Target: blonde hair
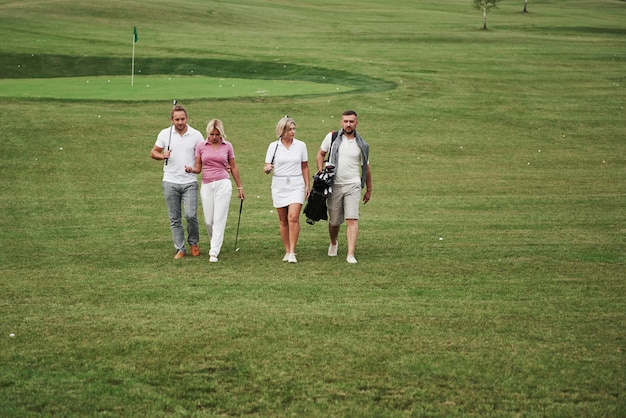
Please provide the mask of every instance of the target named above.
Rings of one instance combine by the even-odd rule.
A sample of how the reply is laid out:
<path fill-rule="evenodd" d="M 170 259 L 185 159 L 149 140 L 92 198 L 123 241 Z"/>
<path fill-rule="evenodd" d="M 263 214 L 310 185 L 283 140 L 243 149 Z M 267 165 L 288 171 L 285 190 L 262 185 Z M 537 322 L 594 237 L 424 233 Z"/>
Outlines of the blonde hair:
<path fill-rule="evenodd" d="M 276 135 L 280 138 L 287 130 L 292 125 L 290 124 L 296 125 L 295 121 L 287 115 L 285 116 L 279 120 L 276 126 Z"/>
<path fill-rule="evenodd" d="M 224 130 L 224 125 L 222 121 L 218 119 L 213 119 L 209 121 L 209 122 L 206 129 L 207 136 L 215 129 L 217 129 L 220 133 L 220 135 L 222 139 L 226 139 L 227 138 Z"/>

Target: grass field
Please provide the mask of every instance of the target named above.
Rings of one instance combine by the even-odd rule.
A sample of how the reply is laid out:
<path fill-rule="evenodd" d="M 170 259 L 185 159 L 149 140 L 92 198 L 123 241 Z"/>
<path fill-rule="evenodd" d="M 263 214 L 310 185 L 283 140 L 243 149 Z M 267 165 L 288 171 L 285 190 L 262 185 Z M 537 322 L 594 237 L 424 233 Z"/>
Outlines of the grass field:
<path fill-rule="evenodd" d="M 135 87 L 133 76 L 129 85 L 127 76 L 116 76 L 114 77 L 76 77 L 24 79 L 7 79 L 0 81 L 1 95 L 8 97 L 86 100 L 116 100 L 120 101 L 153 100 L 167 101 L 170 97 L 203 98 L 225 98 L 297 95 L 330 94 L 338 92 L 347 92 L 351 90 L 343 86 L 326 83 L 315 83 L 302 81 L 213 78 L 193 76 L 179 77 L 157 76 L 142 76 Z"/>
<path fill-rule="evenodd" d="M 523 0 L 503 2 L 488 15 L 488 31 L 482 31 L 482 16 L 468 0 L 328 1 L 56 1 L 0 1 L 0 122 L 5 131 L 0 168 L 0 365 L 0 416 L 331 416 L 354 417 L 453 416 L 626 416 L 626 206 L 626 1 L 532 0 L 523 14 Z M 282 248 L 262 161 L 278 120 L 287 113 L 298 122 L 297 137 L 307 143 L 311 162 L 326 132 L 337 128 L 341 112 L 349 107 L 359 112 L 359 130 L 371 147 L 373 201 L 362 207 L 356 265 L 346 264 L 343 228 L 338 258 L 327 258 L 327 224 L 302 225 L 296 266 L 281 262 Z M 175 261 L 161 189 L 162 165 L 148 157 L 159 130 L 166 127 L 173 98 L 188 108 L 191 125 L 202 131 L 211 118 L 221 118 L 234 147 L 246 192 L 237 253 L 234 249 L 239 203 L 233 199 L 220 263 L 208 263 L 208 239 L 202 234 L 202 256 Z M 243 94 L 229 95 L 205 84 L 223 79 L 246 88 Z M 148 91 L 154 80 L 184 80 L 185 87 Z M 130 87 L 132 28 L 137 30 L 135 86 Z M 95 96 L 84 86 L 89 79 L 106 86 Z M 258 82 L 278 87 L 260 95 Z M 106 95 L 110 79 L 115 93 Z"/>

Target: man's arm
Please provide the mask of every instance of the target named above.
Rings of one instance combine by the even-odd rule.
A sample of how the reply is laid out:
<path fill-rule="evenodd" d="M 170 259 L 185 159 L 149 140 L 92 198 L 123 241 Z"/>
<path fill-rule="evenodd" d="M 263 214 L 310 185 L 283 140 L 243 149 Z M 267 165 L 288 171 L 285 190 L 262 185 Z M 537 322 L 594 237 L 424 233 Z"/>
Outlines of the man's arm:
<path fill-rule="evenodd" d="M 326 152 L 321 149 L 320 149 L 316 156 L 316 161 L 318 172 L 323 172 L 324 166 L 324 160 L 326 153 Z"/>
<path fill-rule="evenodd" d="M 171 152 L 167 151 L 163 154 L 163 148 L 159 147 L 156 144 L 151 151 L 150 156 L 152 159 L 159 160 L 164 160 L 168 158 L 170 153 Z"/>
<path fill-rule="evenodd" d="M 372 182 L 370 165 L 368 164 L 367 168 L 366 185 L 366 191 L 363 197 L 363 200 L 364 204 L 368 202 L 369 201 L 371 197 L 372 187 Z"/>

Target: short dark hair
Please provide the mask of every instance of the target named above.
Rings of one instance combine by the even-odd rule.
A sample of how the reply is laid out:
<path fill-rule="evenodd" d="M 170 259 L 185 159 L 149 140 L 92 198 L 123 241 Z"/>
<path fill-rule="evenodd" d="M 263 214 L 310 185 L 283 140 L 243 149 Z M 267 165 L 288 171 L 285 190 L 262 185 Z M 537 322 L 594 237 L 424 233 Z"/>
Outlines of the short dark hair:
<path fill-rule="evenodd" d="M 347 110 L 342 113 L 343 116 L 352 115 L 358 118 L 357 113 L 355 111 L 351 110 Z"/>
<path fill-rule="evenodd" d="M 188 117 L 186 109 L 181 105 L 177 105 L 175 106 L 174 106 L 171 112 L 171 117 L 173 117 L 173 113 L 178 111 L 182 111 L 184 112 L 186 117 Z"/>

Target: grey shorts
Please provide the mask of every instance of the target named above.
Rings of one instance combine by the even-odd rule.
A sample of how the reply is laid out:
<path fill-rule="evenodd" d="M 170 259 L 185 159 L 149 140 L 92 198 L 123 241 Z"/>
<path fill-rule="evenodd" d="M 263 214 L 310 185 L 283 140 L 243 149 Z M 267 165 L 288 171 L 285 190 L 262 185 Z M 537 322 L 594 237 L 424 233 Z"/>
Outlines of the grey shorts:
<path fill-rule="evenodd" d="M 342 224 L 347 219 L 358 219 L 359 215 L 359 206 L 361 198 L 361 188 L 359 183 L 351 184 L 333 185 L 332 192 L 327 201 L 329 220 L 329 224 L 335 226 Z"/>

